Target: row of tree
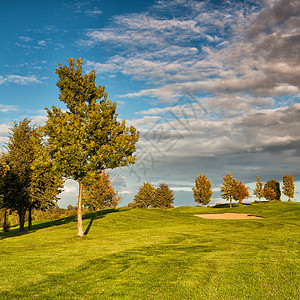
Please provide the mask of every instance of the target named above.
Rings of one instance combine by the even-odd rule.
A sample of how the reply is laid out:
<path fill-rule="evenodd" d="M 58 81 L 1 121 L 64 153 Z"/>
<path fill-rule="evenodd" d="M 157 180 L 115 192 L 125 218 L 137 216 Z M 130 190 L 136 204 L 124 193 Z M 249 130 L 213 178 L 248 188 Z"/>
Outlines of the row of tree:
<path fill-rule="evenodd" d="M 138 192 L 134 197 L 133 203 L 129 203 L 129 207 L 140 208 L 160 208 L 165 209 L 174 207 L 171 205 L 174 201 L 174 192 L 170 189 L 168 185 L 164 183 L 160 183 L 156 189 L 150 182 L 144 182 L 140 187 Z"/>
<path fill-rule="evenodd" d="M 232 177 L 231 173 L 228 173 L 223 179 L 223 184 L 221 187 L 221 194 L 222 198 L 230 202 L 230 207 L 232 207 L 232 200 L 238 201 L 241 206 L 243 200 L 248 198 L 250 196 L 249 192 L 249 188 L 242 182 Z M 257 180 L 256 187 L 253 193 L 259 200 L 259 203 L 263 197 L 269 201 L 276 200 L 281 201 L 281 194 L 280 185 L 278 181 L 274 179 L 269 180 L 265 185 L 261 182 L 260 176 L 256 176 Z M 205 174 L 199 174 L 195 179 L 195 186 L 196 187 L 192 188 L 194 198 L 197 203 L 201 203 L 203 206 L 208 204 L 210 201 L 213 193 L 211 181 L 207 178 Z M 284 175 L 282 179 L 283 179 L 283 193 L 290 199 L 287 201 L 291 202 L 291 198 L 294 198 L 294 193 L 295 189 L 293 175 Z"/>

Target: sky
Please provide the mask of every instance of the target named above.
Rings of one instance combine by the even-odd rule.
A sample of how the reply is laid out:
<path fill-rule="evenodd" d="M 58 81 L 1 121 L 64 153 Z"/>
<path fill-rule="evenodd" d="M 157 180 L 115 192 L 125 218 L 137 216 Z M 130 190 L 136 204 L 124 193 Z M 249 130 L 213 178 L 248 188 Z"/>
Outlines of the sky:
<path fill-rule="evenodd" d="M 8 140 L 9 127 L 15 122 L 30 118 L 33 124 L 43 125 L 47 118 L 45 107 L 65 107 L 58 99 L 59 90 L 56 86 L 58 79 L 55 70 L 59 63 L 66 65 L 68 57 L 83 58 L 84 72 L 96 71 L 96 83 L 105 86 L 111 100 L 117 102 L 118 118 L 136 127 L 140 134 L 134 166 L 109 170 L 112 182 L 122 197 L 119 205 L 123 206 L 133 199 L 141 184 L 147 181 L 156 186 L 160 183 L 167 183 L 175 193 L 175 205 L 195 205 L 191 189 L 198 174 L 205 174 L 211 180 L 214 192 L 211 204 L 224 202 L 220 195 L 223 178 L 229 172 L 236 178 L 253 188 L 258 174 L 264 183 L 272 178 L 282 182 L 283 174 L 293 175 L 296 183 L 295 198 L 300 201 L 300 92 L 300 3 L 296 0 L 262 0 L 227 1 L 165 0 L 158 1 L 142 0 L 104 0 L 70 1 L 64 0 L 26 1 L 20 0 L 8 1 L 0 0 L 0 146 L 3 147 Z M 68 179 L 58 204 L 62 207 L 76 204 L 78 191 L 77 183 Z"/>

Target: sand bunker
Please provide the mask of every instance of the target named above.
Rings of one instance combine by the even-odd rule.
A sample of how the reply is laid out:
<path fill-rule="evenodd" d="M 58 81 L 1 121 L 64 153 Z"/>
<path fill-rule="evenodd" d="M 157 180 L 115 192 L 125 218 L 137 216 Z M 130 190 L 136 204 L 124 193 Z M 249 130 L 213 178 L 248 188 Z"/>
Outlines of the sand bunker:
<path fill-rule="evenodd" d="M 201 218 L 214 219 L 263 219 L 260 217 L 254 216 L 243 213 L 225 213 L 221 214 L 194 214 L 194 216 L 201 217 Z"/>

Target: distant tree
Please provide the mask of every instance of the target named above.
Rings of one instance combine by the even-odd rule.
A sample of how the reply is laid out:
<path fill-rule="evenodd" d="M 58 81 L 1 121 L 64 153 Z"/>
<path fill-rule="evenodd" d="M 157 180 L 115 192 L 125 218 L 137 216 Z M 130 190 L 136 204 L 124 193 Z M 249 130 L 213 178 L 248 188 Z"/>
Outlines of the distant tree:
<path fill-rule="evenodd" d="M 59 99 L 66 104 L 67 111 L 52 106 L 52 111 L 46 108 L 48 115 L 48 119 L 43 129 L 44 133 L 47 135 L 48 149 L 57 171 L 65 177 L 79 182 L 78 212 L 78 235 L 83 237 L 82 216 L 82 211 L 83 189 L 95 180 L 101 176 L 102 170 L 125 166 L 135 163 L 135 158 L 134 153 L 136 149 L 135 145 L 138 140 L 138 134 L 136 130 L 133 126 L 129 127 L 125 127 L 125 121 L 119 122 L 117 118 L 116 109 L 116 103 L 107 99 L 108 94 L 103 86 L 95 86 L 95 71 L 93 70 L 85 75 L 82 74 L 82 59 L 75 60 L 70 58 L 68 60 L 69 66 L 63 66 L 60 64 L 56 71 L 59 77 L 57 85 L 60 90 Z"/>
<path fill-rule="evenodd" d="M 67 207 L 67 211 L 77 210 L 75 209 L 77 208 L 73 206 L 69 204 Z"/>
<path fill-rule="evenodd" d="M 276 193 L 271 187 L 265 186 L 263 191 L 263 195 L 269 202 L 276 199 L 277 194 Z"/>
<path fill-rule="evenodd" d="M 273 190 L 276 194 L 276 197 L 273 199 L 271 200 L 276 200 L 280 201 L 281 200 L 281 196 L 280 185 L 278 181 L 274 179 L 269 180 L 266 184 L 265 183 L 264 189 L 267 187 L 273 189 Z"/>
<path fill-rule="evenodd" d="M 136 208 L 136 206 L 134 202 L 132 201 L 128 203 L 125 207 L 132 208 Z"/>
<path fill-rule="evenodd" d="M 172 205 L 172 204 L 174 201 L 174 192 L 170 189 L 168 185 L 164 183 L 160 183 L 158 188 L 157 189 L 156 199 L 155 200 L 153 204 L 154 207 L 165 209 L 174 207 Z"/>
<path fill-rule="evenodd" d="M 202 203 L 203 206 L 208 204 L 209 203 L 213 193 L 212 188 L 211 181 L 207 178 L 205 174 L 201 174 L 196 177 L 195 180 L 195 186 L 196 187 L 192 188 L 193 192 L 193 195 L 196 203 Z"/>
<path fill-rule="evenodd" d="M 118 196 L 118 192 L 114 190 L 113 186 L 109 178 L 109 173 L 106 173 L 104 169 L 99 179 L 95 180 L 92 184 L 88 185 L 84 190 L 83 197 L 83 204 L 89 208 L 96 210 L 107 208 L 116 208 L 121 197 Z"/>
<path fill-rule="evenodd" d="M 289 196 L 288 202 L 291 202 L 291 198 L 294 198 L 295 185 L 294 184 L 294 179 L 292 175 L 284 175 L 283 178 L 283 192 L 288 198 Z"/>
<path fill-rule="evenodd" d="M 148 182 L 142 184 L 144 185 L 141 185 L 138 192 L 134 197 L 134 207 L 141 208 L 148 208 L 154 205 L 154 203 L 156 199 L 157 191 L 155 187 L 151 184 Z"/>
<path fill-rule="evenodd" d="M 232 206 L 232 199 L 234 199 L 233 192 L 234 192 L 234 188 L 238 182 L 237 181 L 237 180 L 232 177 L 231 173 L 229 173 L 224 177 L 223 178 L 223 184 L 221 188 L 222 195 L 221 193 L 222 198 L 228 200 L 226 201 L 230 201 L 230 209 Z"/>
<path fill-rule="evenodd" d="M 233 196 L 234 200 L 239 201 L 239 205 L 241 206 L 243 200 L 249 197 L 249 187 L 246 187 L 245 183 L 239 182 L 234 186 L 233 191 Z"/>
<path fill-rule="evenodd" d="M 256 176 L 257 180 L 256 187 L 253 193 L 259 200 L 260 203 L 262 196 L 263 198 L 263 183 L 261 181 L 260 176 Z"/>
<path fill-rule="evenodd" d="M 37 126 L 30 126 L 30 120 L 26 119 L 18 123 L 16 121 L 11 128 L 9 139 L 7 146 L 7 153 L 2 155 L 2 160 L 9 168 L 4 177 L 0 189 L 0 194 L 2 194 L 2 205 L 8 209 L 16 210 L 19 216 L 20 231 L 24 231 L 25 216 L 27 209 L 29 212 L 29 230 L 32 225 L 31 218 L 31 210 L 34 208 L 46 208 L 56 204 L 52 201 L 57 200 L 56 195 L 60 192 L 59 188 L 62 182 L 60 177 L 51 169 L 49 157 L 44 156 L 40 157 L 41 153 L 45 154 L 41 140 L 42 139 Z M 41 169 L 38 166 L 38 160 L 42 163 Z"/>

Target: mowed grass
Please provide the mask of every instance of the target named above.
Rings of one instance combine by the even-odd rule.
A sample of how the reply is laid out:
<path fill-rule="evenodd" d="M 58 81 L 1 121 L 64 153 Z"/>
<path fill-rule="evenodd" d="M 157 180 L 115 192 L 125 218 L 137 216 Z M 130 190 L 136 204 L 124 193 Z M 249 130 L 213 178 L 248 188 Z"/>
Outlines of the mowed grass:
<path fill-rule="evenodd" d="M 77 229 L 76 216 L 55 221 L 36 222 L 33 231 L 20 235 L 16 229 L 1 235 L 0 248 L 1 261 L 0 266 L 0 299 L 299 299 L 300 273 L 299 247 L 300 225 L 300 203 L 262 203 L 230 208 L 181 207 L 168 210 L 151 209 L 147 210 L 131 209 L 106 210 L 86 215 L 83 223 L 87 234 L 82 238 L 76 237 Z M 263 219 L 241 220 L 221 220 L 203 219 L 192 215 L 196 213 L 221 213 L 223 212 L 241 212 L 263 217 Z"/>

